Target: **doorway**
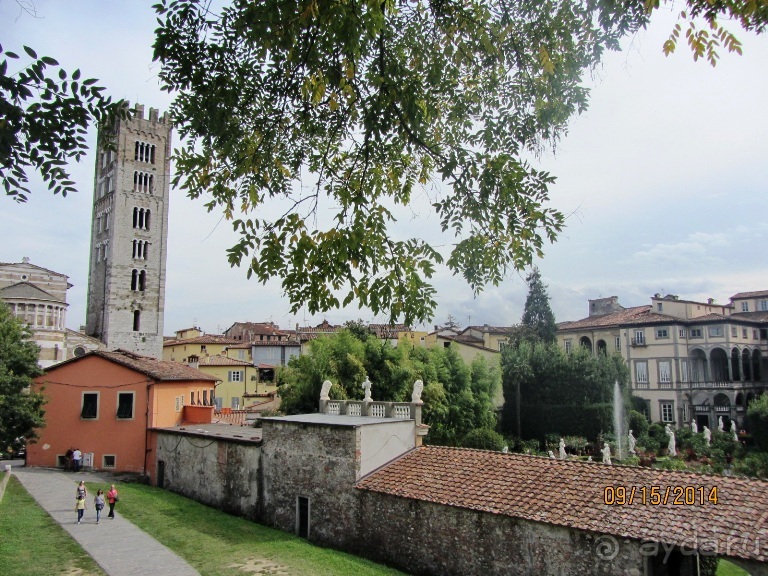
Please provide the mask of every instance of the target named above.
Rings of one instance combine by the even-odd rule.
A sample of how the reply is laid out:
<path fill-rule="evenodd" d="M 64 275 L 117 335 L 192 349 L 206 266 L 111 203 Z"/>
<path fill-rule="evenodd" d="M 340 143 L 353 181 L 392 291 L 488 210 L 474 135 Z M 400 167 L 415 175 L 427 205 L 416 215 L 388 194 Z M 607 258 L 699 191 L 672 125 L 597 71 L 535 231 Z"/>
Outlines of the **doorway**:
<path fill-rule="evenodd" d="M 297 533 L 299 537 L 308 539 L 309 535 L 309 526 L 310 504 L 308 498 L 299 496 L 297 500 L 297 521 L 296 525 Z"/>

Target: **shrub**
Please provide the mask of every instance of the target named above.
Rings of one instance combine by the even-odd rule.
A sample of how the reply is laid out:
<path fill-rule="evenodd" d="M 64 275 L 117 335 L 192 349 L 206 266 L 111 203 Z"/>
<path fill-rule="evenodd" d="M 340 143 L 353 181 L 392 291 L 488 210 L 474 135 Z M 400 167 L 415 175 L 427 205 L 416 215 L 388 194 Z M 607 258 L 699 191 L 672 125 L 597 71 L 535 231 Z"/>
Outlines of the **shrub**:
<path fill-rule="evenodd" d="M 518 447 L 521 452 L 525 454 L 537 454 L 540 449 L 540 444 L 538 440 L 532 439 L 534 440 L 524 440 L 519 443 Z"/>
<path fill-rule="evenodd" d="M 651 450 L 657 454 L 659 454 L 668 447 L 669 439 L 664 426 L 659 423 L 653 423 L 648 427 L 647 443 L 642 445 L 648 450 Z"/>
<path fill-rule="evenodd" d="M 657 461 L 653 467 L 664 470 L 688 470 L 687 466 L 684 461 L 674 458 L 668 458 L 670 459 L 661 460 Z"/>
<path fill-rule="evenodd" d="M 747 416 L 751 433 L 754 440 L 760 449 L 764 451 L 768 451 L 768 394 L 764 394 L 749 403 L 747 410 Z"/>
<path fill-rule="evenodd" d="M 485 428 L 476 428 L 467 433 L 462 440 L 461 444 L 463 447 L 487 450 L 502 451 L 506 443 L 503 437 L 497 432 L 491 429 Z"/>
<path fill-rule="evenodd" d="M 628 417 L 628 429 L 633 431 L 633 435 L 637 438 L 646 435 L 649 427 L 649 423 L 644 414 L 641 413 L 635 410 L 630 410 Z"/>
<path fill-rule="evenodd" d="M 760 452 L 755 453 L 751 453 L 741 460 L 737 460 L 734 466 L 734 472 L 741 475 L 759 478 L 768 479 L 768 453 Z"/>
<path fill-rule="evenodd" d="M 578 455 L 582 455 L 588 445 L 588 442 L 586 438 L 581 436 L 565 436 L 564 439 L 567 447 L 578 454 Z"/>

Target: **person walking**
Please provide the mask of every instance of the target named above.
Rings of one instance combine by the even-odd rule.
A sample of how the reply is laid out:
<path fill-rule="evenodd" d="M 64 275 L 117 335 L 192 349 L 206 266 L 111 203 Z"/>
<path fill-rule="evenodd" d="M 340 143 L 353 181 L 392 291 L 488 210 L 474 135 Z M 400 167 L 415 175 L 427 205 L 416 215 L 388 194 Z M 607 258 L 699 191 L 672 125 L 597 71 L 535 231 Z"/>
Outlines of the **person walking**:
<path fill-rule="evenodd" d="M 77 524 L 80 524 L 82 520 L 86 506 L 85 496 L 78 495 L 76 502 L 76 507 L 75 507 L 77 514 Z"/>
<path fill-rule="evenodd" d="M 109 504 L 109 512 L 108 517 L 114 519 L 115 517 L 114 511 L 115 503 L 119 501 L 118 492 L 116 489 L 114 484 L 112 484 L 110 489 L 107 494 L 107 500 Z"/>
<path fill-rule="evenodd" d="M 84 480 L 81 480 L 78 485 L 76 491 L 76 499 L 85 499 L 87 496 L 87 491 Z"/>
<path fill-rule="evenodd" d="M 100 514 L 103 509 L 105 505 L 105 497 L 102 489 L 99 489 L 94 499 L 94 504 L 96 512 L 96 524 L 99 524 Z"/>

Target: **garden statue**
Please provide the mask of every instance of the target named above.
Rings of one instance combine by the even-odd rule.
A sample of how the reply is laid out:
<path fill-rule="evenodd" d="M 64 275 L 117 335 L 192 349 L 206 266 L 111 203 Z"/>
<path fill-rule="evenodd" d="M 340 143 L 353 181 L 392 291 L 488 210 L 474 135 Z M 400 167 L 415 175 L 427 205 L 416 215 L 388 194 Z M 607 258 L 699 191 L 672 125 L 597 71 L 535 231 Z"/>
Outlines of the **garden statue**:
<path fill-rule="evenodd" d="M 559 444 L 559 458 L 562 460 L 566 459 L 567 457 L 565 449 L 566 446 L 563 438 L 561 438 Z"/>
<path fill-rule="evenodd" d="M 603 455 L 602 462 L 605 464 L 612 464 L 611 459 L 611 450 L 609 445 L 606 441 L 601 451 Z"/>
<path fill-rule="evenodd" d="M 322 386 L 320 394 L 320 400 L 330 400 L 329 393 L 331 386 L 332 388 L 332 384 L 329 380 L 325 380 L 322 385 Z"/>
<path fill-rule="evenodd" d="M 718 417 L 718 430 L 721 432 L 725 431 L 724 430 L 724 424 L 722 416 Z"/>
<path fill-rule="evenodd" d="M 419 379 L 414 382 L 413 390 L 412 395 L 412 403 L 417 404 L 422 402 L 421 396 L 423 389 L 423 381 Z"/>
<path fill-rule="evenodd" d="M 674 431 L 671 426 L 667 423 L 665 431 L 669 435 L 668 452 L 669 456 L 673 456 L 673 457 L 677 455 L 676 450 L 676 443 L 675 438 Z"/>
<path fill-rule="evenodd" d="M 703 431 L 704 437 L 707 443 L 707 445 L 710 445 L 711 441 L 711 433 L 710 429 L 706 426 L 703 427 Z"/>
<path fill-rule="evenodd" d="M 691 423 L 691 430 L 693 434 L 699 433 L 698 432 L 698 428 L 695 420 L 692 420 Z"/>
<path fill-rule="evenodd" d="M 509 448 L 508 445 L 505 445 L 502 450 L 502 453 L 506 453 L 505 454 L 509 452 Z"/>
<path fill-rule="evenodd" d="M 372 384 L 368 378 L 367 376 L 366 379 L 363 383 L 362 386 L 365 392 L 364 402 L 365 401 L 372 401 L 371 392 L 371 388 Z"/>
<path fill-rule="evenodd" d="M 589 455 L 587 459 L 587 462 L 593 462 L 593 460 L 591 455 Z"/>
<path fill-rule="evenodd" d="M 736 427 L 736 422 L 732 420 L 731 423 L 731 430 L 733 434 L 733 438 L 735 442 L 739 443 L 739 440 Z"/>
<path fill-rule="evenodd" d="M 552 450 L 549 450 L 548 453 L 550 459 L 556 459 L 556 458 Z"/>
<path fill-rule="evenodd" d="M 636 438 L 633 436 L 633 432 L 630 428 L 628 435 L 628 440 L 629 452 L 634 455 L 635 453 Z"/>

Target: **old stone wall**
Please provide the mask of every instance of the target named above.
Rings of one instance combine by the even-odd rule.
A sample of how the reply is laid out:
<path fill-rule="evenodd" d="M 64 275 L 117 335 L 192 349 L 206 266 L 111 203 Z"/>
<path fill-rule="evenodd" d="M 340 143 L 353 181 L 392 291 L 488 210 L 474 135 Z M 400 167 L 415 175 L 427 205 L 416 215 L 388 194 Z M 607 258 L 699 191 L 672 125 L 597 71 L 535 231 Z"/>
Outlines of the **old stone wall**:
<path fill-rule="evenodd" d="M 253 441 L 239 441 L 235 439 L 217 439 L 207 436 L 163 430 L 157 430 L 157 443 L 158 476 L 163 467 L 163 487 L 203 503 L 252 520 L 258 520 L 261 446 Z"/>
<path fill-rule="evenodd" d="M 360 497 L 359 523 L 343 532 L 346 537 L 342 547 L 349 551 L 398 568 L 415 575 L 469 576 L 473 575 L 568 576 L 610 575 L 615 576 L 642 576 L 644 563 L 638 542 L 605 540 L 585 532 L 514 518 L 363 491 Z M 614 557 L 611 547 L 615 542 L 619 546 Z"/>
<path fill-rule="evenodd" d="M 356 455 L 359 451 L 359 435 L 355 427 L 331 427 L 311 425 L 302 425 L 265 420 L 263 424 L 262 467 L 262 521 L 277 528 L 290 532 L 296 531 L 297 521 L 297 498 L 308 498 L 310 510 L 309 540 L 318 544 L 336 548 L 340 548 L 346 532 L 357 524 L 358 495 L 353 487 L 357 477 L 359 465 Z"/>

